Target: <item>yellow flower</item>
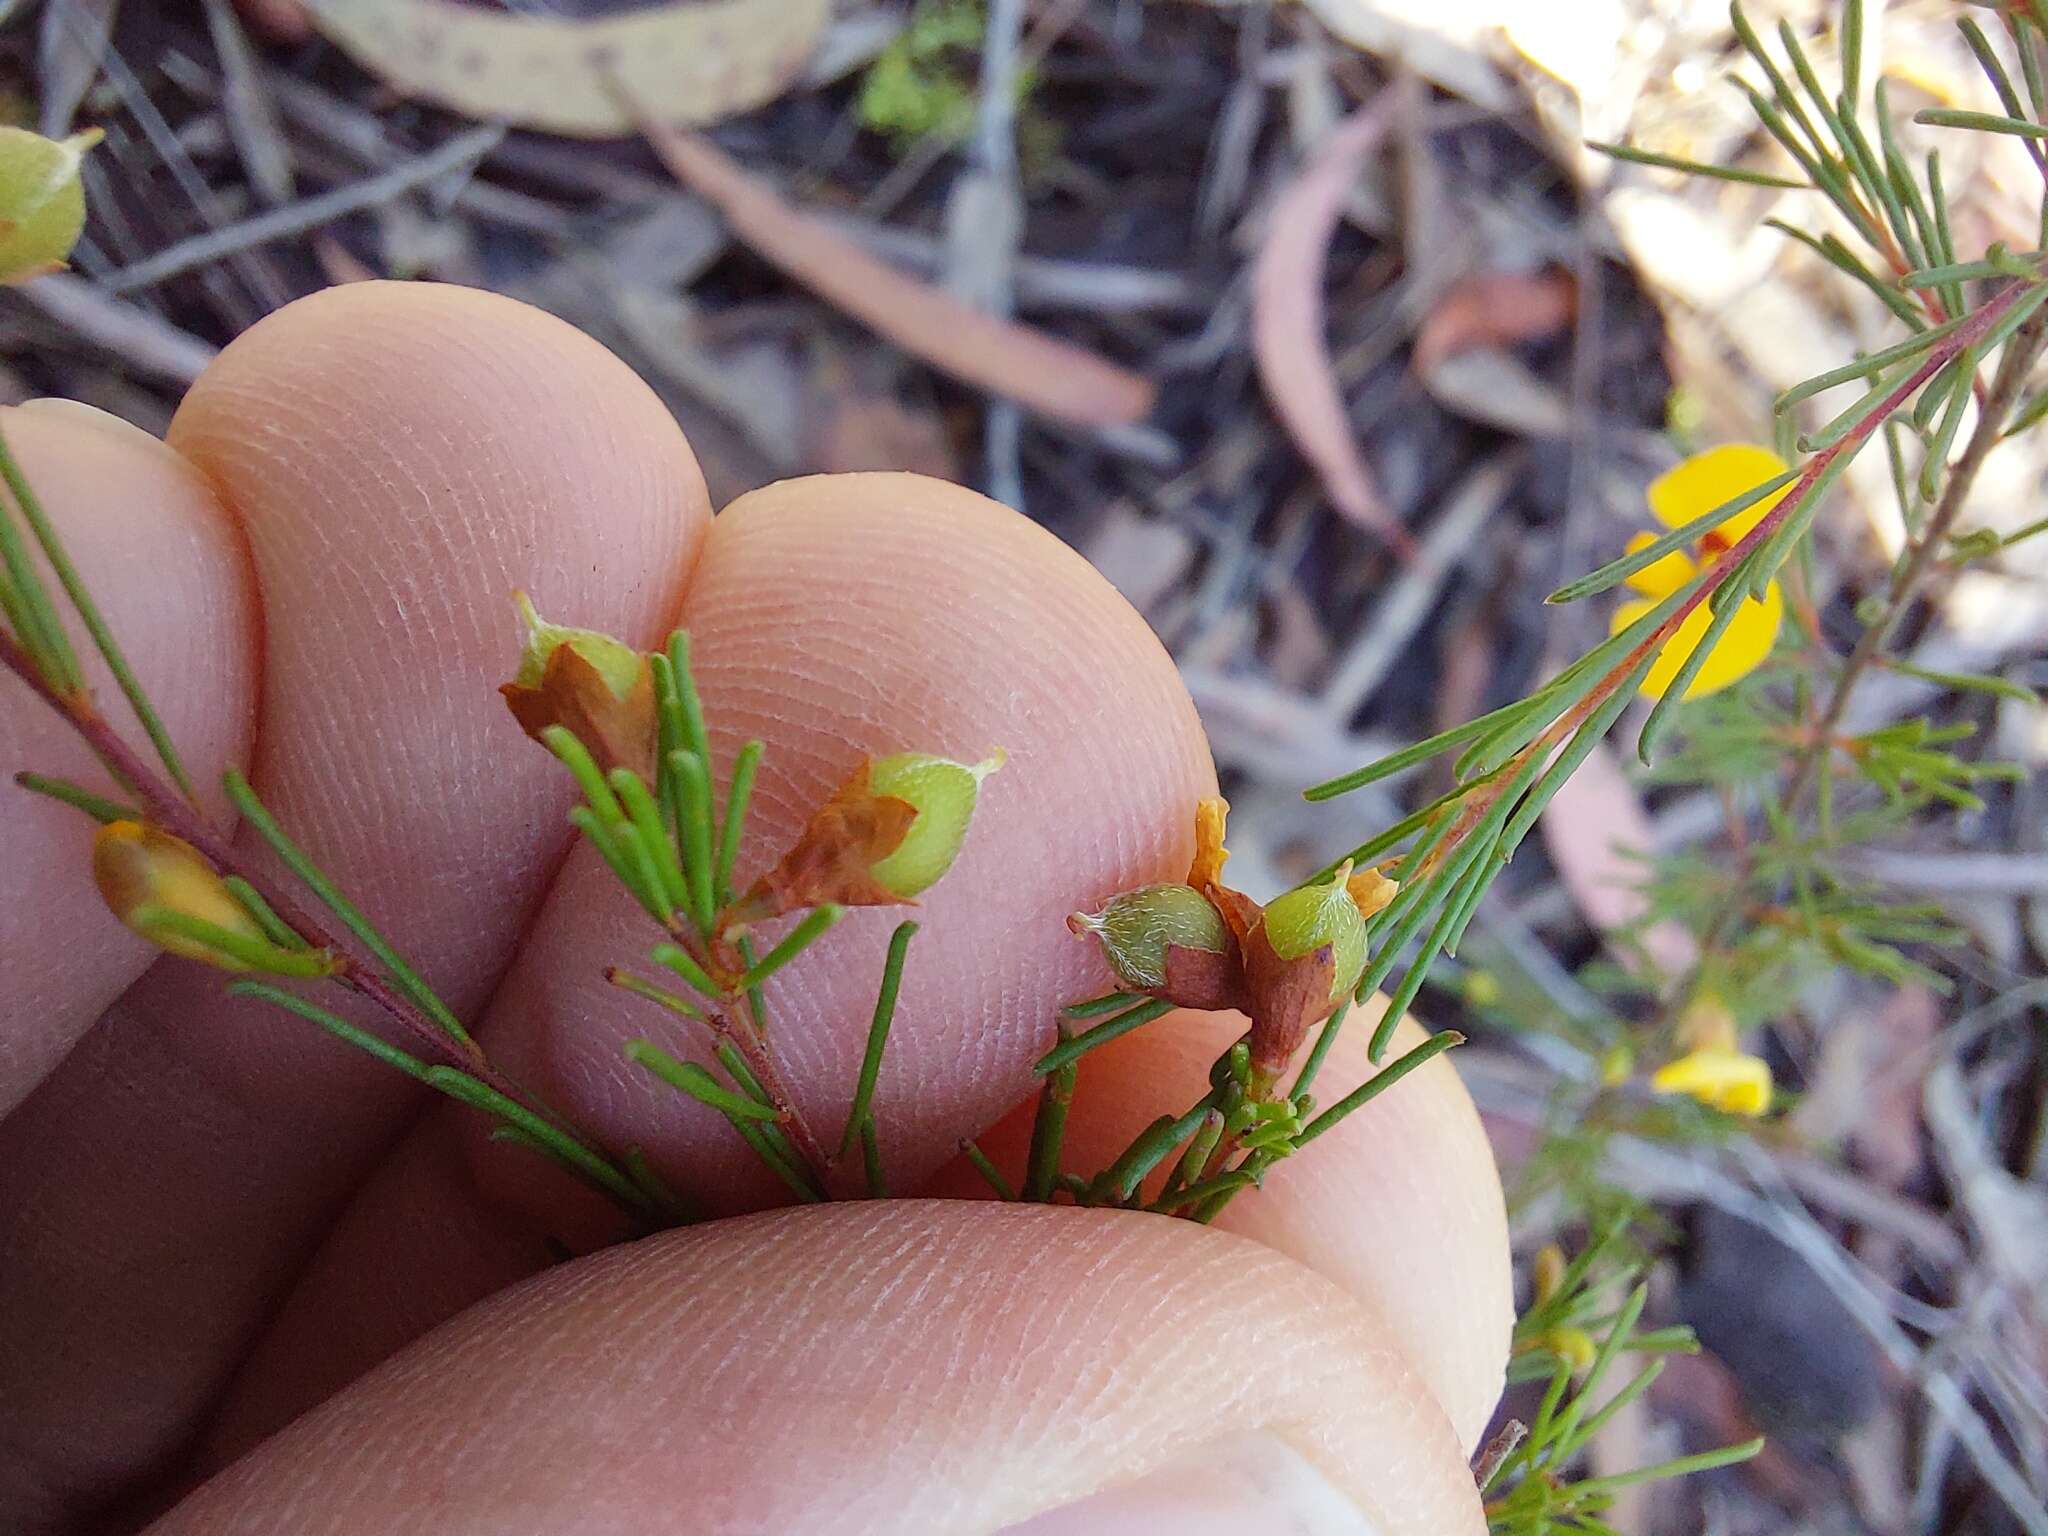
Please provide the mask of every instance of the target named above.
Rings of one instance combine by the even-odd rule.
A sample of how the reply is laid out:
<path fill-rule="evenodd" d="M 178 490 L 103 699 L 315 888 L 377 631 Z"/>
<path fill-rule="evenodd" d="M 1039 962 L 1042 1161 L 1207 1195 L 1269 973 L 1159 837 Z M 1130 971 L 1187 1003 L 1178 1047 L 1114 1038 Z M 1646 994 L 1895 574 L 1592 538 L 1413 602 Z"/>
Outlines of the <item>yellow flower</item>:
<path fill-rule="evenodd" d="M 1769 1065 L 1759 1058 L 1734 1049 L 1710 1046 L 1695 1050 L 1663 1066 L 1651 1078 L 1652 1090 L 1664 1094 L 1683 1094 L 1728 1114 L 1755 1117 L 1767 1114 L 1772 1102 L 1773 1083 Z"/>
<path fill-rule="evenodd" d="M 1756 445 L 1726 444 L 1691 456 L 1652 482 L 1647 495 L 1650 512 L 1668 528 L 1680 527 L 1786 471 L 1786 464 L 1772 451 Z M 1609 632 L 1619 634 L 1694 575 L 1702 564 L 1712 564 L 1758 525 L 1787 492 L 1789 485 L 1724 520 L 1695 543 L 1691 554 L 1674 549 L 1626 579 L 1643 597 L 1620 604 L 1612 618 Z M 1783 597 L 1775 580 L 1768 583 L 1761 597 L 1746 599 L 1684 695 L 1692 699 L 1718 691 L 1750 673 L 1770 655 L 1783 620 Z M 1653 699 L 1664 696 L 1712 623 L 1709 605 L 1697 605 L 1662 649 L 1645 678 L 1642 692 Z M 1632 553 L 1654 542 L 1656 536 L 1644 531 L 1631 538 L 1627 549 Z"/>

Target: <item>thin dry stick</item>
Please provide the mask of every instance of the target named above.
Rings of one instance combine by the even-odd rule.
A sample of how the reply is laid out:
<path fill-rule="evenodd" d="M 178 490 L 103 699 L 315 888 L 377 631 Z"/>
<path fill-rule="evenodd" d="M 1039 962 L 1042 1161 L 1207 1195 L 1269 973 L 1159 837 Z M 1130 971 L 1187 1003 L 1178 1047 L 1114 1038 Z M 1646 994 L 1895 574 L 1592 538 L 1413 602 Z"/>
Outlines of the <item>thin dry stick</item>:
<path fill-rule="evenodd" d="M 428 152 L 390 170 L 341 187 L 178 242 L 137 263 L 109 273 L 102 284 L 107 292 L 121 294 L 152 286 L 235 253 L 304 232 L 363 209 L 379 206 L 459 170 L 470 169 L 504 137 L 504 126 L 493 124 L 467 130 Z"/>

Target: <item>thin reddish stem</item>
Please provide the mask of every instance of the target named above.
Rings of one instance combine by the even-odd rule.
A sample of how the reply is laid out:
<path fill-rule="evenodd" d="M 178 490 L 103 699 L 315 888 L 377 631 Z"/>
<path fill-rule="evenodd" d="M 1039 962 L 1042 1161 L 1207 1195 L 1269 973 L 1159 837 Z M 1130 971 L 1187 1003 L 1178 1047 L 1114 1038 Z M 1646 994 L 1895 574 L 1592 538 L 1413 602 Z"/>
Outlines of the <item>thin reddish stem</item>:
<path fill-rule="evenodd" d="M 260 891 L 280 919 L 314 947 L 328 950 L 340 958 L 344 967 L 331 978 L 375 1004 L 415 1038 L 469 1070 L 488 1085 L 512 1097 L 531 1099 L 489 1065 L 478 1046 L 451 1038 L 299 904 L 269 884 L 190 800 L 172 790 L 100 714 L 88 695 L 63 695 L 50 687 L 27 654 L 10 635 L 0 631 L 0 663 L 14 673 L 67 722 L 114 777 L 136 799 L 145 818 L 194 847 L 220 874 L 240 876 Z"/>

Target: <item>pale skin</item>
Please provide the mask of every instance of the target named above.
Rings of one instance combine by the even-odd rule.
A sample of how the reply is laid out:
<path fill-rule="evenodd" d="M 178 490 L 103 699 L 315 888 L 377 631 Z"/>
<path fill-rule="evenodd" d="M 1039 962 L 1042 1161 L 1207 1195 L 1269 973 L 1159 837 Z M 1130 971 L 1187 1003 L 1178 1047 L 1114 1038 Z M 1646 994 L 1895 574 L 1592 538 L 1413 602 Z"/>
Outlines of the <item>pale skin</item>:
<path fill-rule="evenodd" d="M 1118 889 L 1185 874 L 1194 802 L 1216 788 L 1206 742 L 1168 658 L 1116 593 L 1046 533 L 967 492 L 901 476 L 790 483 L 747 497 L 713 521 L 692 453 L 655 396 L 597 344 L 534 310 L 465 290 L 369 283 L 303 301 L 240 339 L 193 389 L 163 445 L 74 406 L 12 409 L 4 426 L 204 782 L 243 762 L 270 805 L 413 957 L 504 1068 L 612 1144 L 637 1143 L 726 1219 L 622 1248 L 613 1216 L 528 1154 L 295 1019 L 221 996 L 218 972 L 153 955 L 100 908 L 86 875 L 89 824 L 8 788 L 0 810 L 0 1529 L 222 1531 L 1112 1532 L 1283 1529 L 1442 1534 L 1484 1529 L 1466 1464 L 1499 1389 L 1512 1301 L 1498 1175 L 1449 1062 L 1433 1062 L 1231 1208 L 1218 1231 L 1142 1215 L 916 1200 L 774 1213 L 776 1187 L 723 1125 L 620 1062 L 621 1041 L 648 1032 L 680 1052 L 689 1039 L 600 977 L 655 937 L 588 849 L 568 853 L 566 776 L 520 734 L 495 694 L 518 650 L 517 587 L 550 616 L 648 642 L 688 625 L 722 762 L 752 734 L 768 747 L 744 869 L 760 867 L 863 752 L 1008 750 L 954 871 L 925 897 L 879 1103 L 893 1187 L 972 1196 L 953 1153 L 970 1133 L 1014 1169 L 1032 1062 L 1061 1003 L 1105 989 L 1100 959 L 1060 919 Z M 859 915 L 771 989 L 775 1048 L 805 1112 L 835 1134 L 846 1107 L 892 912 Z M 1093 1169 L 1156 1113 L 1181 1110 L 1240 1021 L 1176 1014 L 1132 1037 L 1084 1072 L 1071 1167 Z M 92 777 L 89 762 L 13 680 L 0 680 L 0 765 Z M 1365 1026 L 1346 1036 L 1320 1084 L 1326 1103 L 1363 1078 Z"/>

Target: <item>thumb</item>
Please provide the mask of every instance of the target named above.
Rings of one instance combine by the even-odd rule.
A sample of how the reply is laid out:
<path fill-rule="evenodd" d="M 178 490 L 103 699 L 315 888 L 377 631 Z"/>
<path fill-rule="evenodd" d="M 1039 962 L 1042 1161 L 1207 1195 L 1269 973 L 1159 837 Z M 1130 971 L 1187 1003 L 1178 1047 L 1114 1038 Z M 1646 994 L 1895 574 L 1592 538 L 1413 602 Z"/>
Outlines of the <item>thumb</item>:
<path fill-rule="evenodd" d="M 706 1536 L 772 1531 L 838 1536 L 889 1529 L 970 1536 L 1015 1529 L 1036 1536 L 1234 1529 L 1419 1536 L 1477 1536 L 1485 1518 L 1452 1430 L 1373 1314 L 1305 1267 L 1245 1239 L 1143 1214 L 908 1200 L 815 1207 L 702 1224 L 563 1265 L 463 1314 L 252 1452 L 153 1527 L 158 1536 L 296 1531 L 311 1536 L 412 1529 L 430 1500 L 437 1530 L 542 1529 L 568 1536 L 685 1529 Z"/>

